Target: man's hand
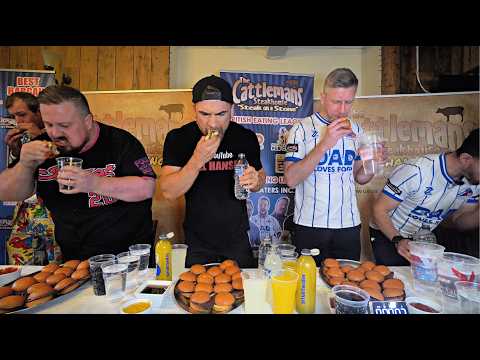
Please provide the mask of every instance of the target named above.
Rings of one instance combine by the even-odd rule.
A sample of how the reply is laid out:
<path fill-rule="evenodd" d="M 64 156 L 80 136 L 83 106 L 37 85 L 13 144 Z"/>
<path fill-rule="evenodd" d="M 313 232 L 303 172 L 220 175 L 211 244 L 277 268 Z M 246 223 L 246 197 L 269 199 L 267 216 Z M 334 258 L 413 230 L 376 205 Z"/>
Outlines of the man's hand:
<path fill-rule="evenodd" d="M 42 163 L 51 156 L 51 149 L 47 146 L 48 142 L 42 141 L 32 141 L 25 144 L 21 147 L 19 163 L 26 167 L 31 168 L 35 168 Z"/>
<path fill-rule="evenodd" d="M 404 240 L 401 240 L 396 244 L 397 252 L 406 259 L 410 262 L 411 260 L 411 256 L 409 248 L 409 244 L 410 240 L 406 239 L 402 239 Z"/>
<path fill-rule="evenodd" d="M 101 180 L 101 178 L 84 169 L 79 168 L 74 166 L 65 166 L 57 173 L 57 180 L 59 184 L 72 187 L 72 190 L 62 189 L 61 192 L 67 194 L 72 194 L 94 192 L 97 187 L 97 182 Z"/>
<path fill-rule="evenodd" d="M 206 136 L 202 136 L 197 144 L 193 154 L 192 159 L 196 167 L 200 169 L 209 161 L 213 158 L 221 142 L 221 136 L 215 136 L 211 138 L 207 139 Z"/>
<path fill-rule="evenodd" d="M 348 134 L 352 134 L 351 128 L 345 127 L 345 123 L 343 119 L 338 119 L 331 122 L 328 126 L 325 134 L 322 139 L 317 146 L 321 146 L 323 148 L 327 150 L 333 147 L 337 143 L 339 139 Z"/>
<path fill-rule="evenodd" d="M 240 185 L 249 190 L 255 189 L 259 186 L 260 180 L 259 172 L 255 170 L 255 168 L 251 166 L 248 166 L 246 170 L 244 171 L 243 175 L 239 177 Z"/>

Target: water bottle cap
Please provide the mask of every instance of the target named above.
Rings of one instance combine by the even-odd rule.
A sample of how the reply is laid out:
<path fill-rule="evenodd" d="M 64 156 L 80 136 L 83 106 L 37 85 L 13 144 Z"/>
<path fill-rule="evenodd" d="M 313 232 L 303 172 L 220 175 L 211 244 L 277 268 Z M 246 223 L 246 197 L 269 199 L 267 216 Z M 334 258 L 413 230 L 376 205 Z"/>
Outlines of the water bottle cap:
<path fill-rule="evenodd" d="M 159 239 L 163 240 L 164 239 L 170 239 L 174 237 L 174 232 L 170 232 L 166 234 L 161 234 L 159 235 Z"/>
<path fill-rule="evenodd" d="M 310 250 L 311 255 L 314 256 L 318 256 L 320 253 L 319 249 L 315 248 L 314 248 Z"/>
<path fill-rule="evenodd" d="M 307 255 L 305 256 L 311 255 L 311 253 L 310 249 L 302 249 L 301 251 L 301 255 Z"/>

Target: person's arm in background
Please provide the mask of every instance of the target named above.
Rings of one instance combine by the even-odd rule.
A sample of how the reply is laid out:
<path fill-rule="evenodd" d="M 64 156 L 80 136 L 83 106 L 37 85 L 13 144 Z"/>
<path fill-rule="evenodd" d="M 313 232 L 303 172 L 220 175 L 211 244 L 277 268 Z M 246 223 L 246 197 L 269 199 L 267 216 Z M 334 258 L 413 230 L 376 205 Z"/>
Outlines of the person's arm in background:
<path fill-rule="evenodd" d="M 479 227 L 479 205 L 478 201 L 475 203 L 466 203 L 451 215 L 445 220 L 451 224 L 456 228 L 463 231 L 468 230 L 474 229 Z"/>
<path fill-rule="evenodd" d="M 51 155 L 51 151 L 45 142 L 39 141 L 32 141 L 22 146 L 18 163 L 14 166 L 3 171 L 0 175 L 0 199 L 3 201 L 21 201 L 27 199 L 34 193 L 35 185 L 34 175 L 37 167 L 47 159 Z"/>
<path fill-rule="evenodd" d="M 342 127 L 343 120 L 337 119 L 331 123 L 326 127 L 326 131 L 320 142 L 316 145 L 312 151 L 303 157 L 302 149 L 299 150 L 300 158 L 297 158 L 296 153 L 291 151 L 292 155 L 288 154 L 285 159 L 285 180 L 287 185 L 292 188 L 302 182 L 311 174 L 322 159 L 327 151 L 334 146 L 340 138 L 352 132 L 350 131 L 352 130 Z M 293 132 L 301 130 L 297 126 L 290 129 L 288 144 L 293 144 L 299 147 L 304 146 L 298 141 L 294 143 L 293 139 L 294 137 Z M 302 137 L 302 143 L 304 140 Z"/>

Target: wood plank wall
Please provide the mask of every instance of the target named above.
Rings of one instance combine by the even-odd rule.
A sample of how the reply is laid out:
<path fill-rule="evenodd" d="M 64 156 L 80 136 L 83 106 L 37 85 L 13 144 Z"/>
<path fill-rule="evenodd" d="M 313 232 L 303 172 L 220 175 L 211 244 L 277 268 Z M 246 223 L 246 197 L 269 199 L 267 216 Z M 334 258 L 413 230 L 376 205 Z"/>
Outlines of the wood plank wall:
<path fill-rule="evenodd" d="M 427 91 L 430 91 L 438 86 L 439 75 L 459 75 L 471 71 L 479 66 L 479 46 L 421 46 L 419 49 L 419 73 L 422 84 Z M 424 93 L 416 78 L 416 46 L 383 46 L 382 51 L 382 94 L 397 94 Z"/>
<path fill-rule="evenodd" d="M 63 55 L 63 72 L 72 78 L 71 86 L 78 88 L 83 91 L 108 90 L 136 90 L 169 88 L 169 46 L 34 46 L 2 46 L 0 50 L 0 68 L 43 70 L 42 48 L 58 53 Z"/>

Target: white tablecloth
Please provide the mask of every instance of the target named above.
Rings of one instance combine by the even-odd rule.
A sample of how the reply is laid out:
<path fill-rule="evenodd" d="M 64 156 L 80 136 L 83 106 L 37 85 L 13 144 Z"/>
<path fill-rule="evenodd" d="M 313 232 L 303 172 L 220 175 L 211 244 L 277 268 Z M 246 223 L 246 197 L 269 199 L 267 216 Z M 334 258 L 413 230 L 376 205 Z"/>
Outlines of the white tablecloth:
<path fill-rule="evenodd" d="M 121 303 L 133 297 L 133 291 L 129 292 L 121 302 L 112 302 L 104 296 L 95 296 L 90 280 L 71 293 L 55 299 L 36 308 L 23 310 L 18 313 L 34 314 L 32 313 L 45 314 L 119 314 Z M 410 267 L 390 267 L 394 271 L 395 277 L 401 279 L 405 284 L 406 296 L 416 296 L 421 295 L 443 301 L 443 297 L 439 289 L 434 293 L 420 293 L 413 288 L 412 278 Z M 315 313 L 320 314 L 331 314 L 330 308 L 328 304 L 328 299 L 331 293 L 330 287 L 319 277 L 317 277 L 317 290 L 316 309 Z M 152 309 L 152 314 L 189 314 L 177 304 L 173 294 L 173 286 L 171 286 L 161 306 L 157 308 Z M 22 268 L 22 276 L 38 271 L 42 266 L 26 266 Z M 444 308 L 447 313 L 457 313 L 458 309 L 455 304 L 448 303 L 444 303 Z M 244 306 L 242 305 L 230 312 L 229 314 L 244 314 Z M 152 280 L 154 277 L 154 269 L 150 269 Z M 244 269 L 241 271 L 255 271 L 252 269 Z"/>

